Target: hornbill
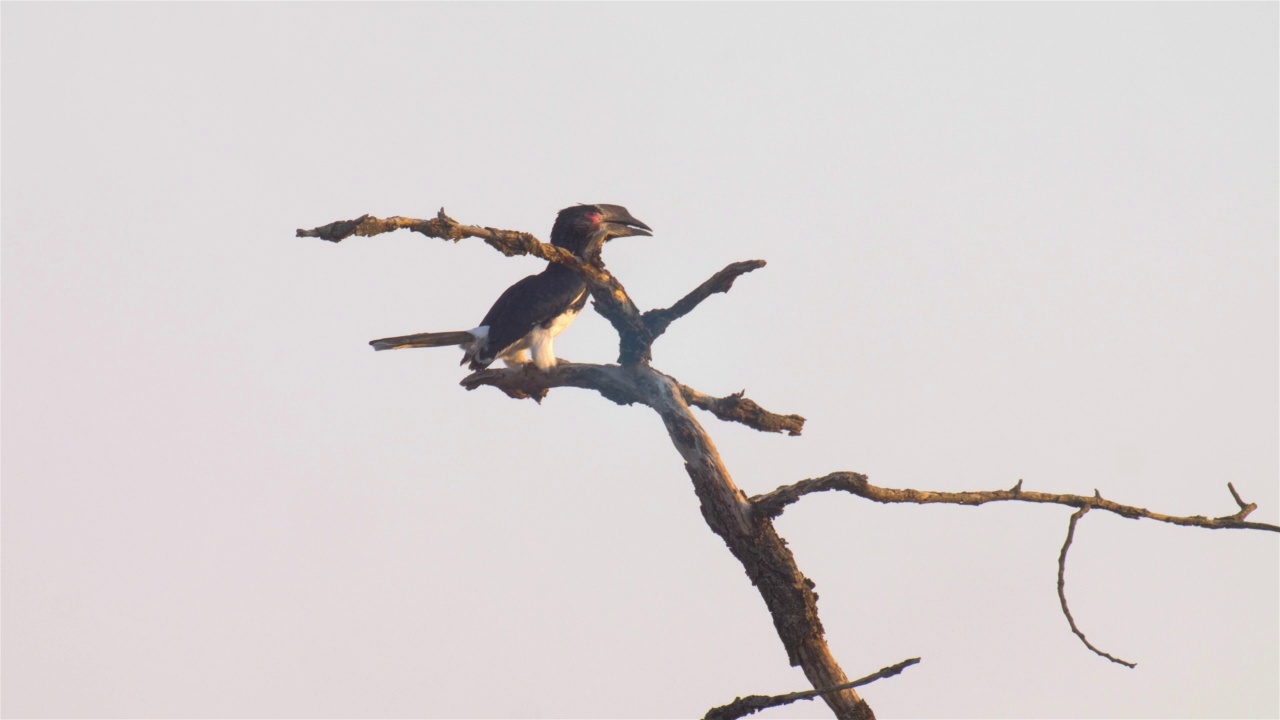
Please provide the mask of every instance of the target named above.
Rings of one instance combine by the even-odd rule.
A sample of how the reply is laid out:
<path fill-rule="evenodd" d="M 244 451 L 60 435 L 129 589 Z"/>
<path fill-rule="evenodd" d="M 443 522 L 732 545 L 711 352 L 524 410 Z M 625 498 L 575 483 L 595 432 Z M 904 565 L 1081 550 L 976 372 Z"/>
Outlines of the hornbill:
<path fill-rule="evenodd" d="M 485 368 L 499 358 L 512 367 L 532 362 L 539 370 L 548 370 L 556 365 L 552 339 L 572 323 L 584 306 L 589 293 L 585 282 L 572 270 L 557 263 L 550 263 L 541 273 L 523 278 L 502 293 L 477 327 L 469 331 L 426 333 L 375 340 L 369 343 L 377 350 L 460 345 L 465 351 L 461 364 L 468 364 L 473 371 Z M 651 228 L 631 215 L 623 206 L 606 204 L 572 206 L 559 211 L 551 232 L 551 244 L 565 249 L 587 262 L 597 257 L 604 243 L 616 237 L 652 235 Z"/>

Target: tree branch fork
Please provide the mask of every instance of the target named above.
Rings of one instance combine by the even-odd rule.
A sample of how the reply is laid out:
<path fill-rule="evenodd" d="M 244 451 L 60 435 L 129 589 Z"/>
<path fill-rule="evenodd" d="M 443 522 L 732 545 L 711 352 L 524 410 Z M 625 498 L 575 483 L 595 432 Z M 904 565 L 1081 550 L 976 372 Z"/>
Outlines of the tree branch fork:
<path fill-rule="evenodd" d="M 686 315 L 713 294 L 728 292 L 737 277 L 767 265 L 764 260 L 749 260 L 730 264 L 668 308 L 660 308 L 641 313 L 619 281 L 607 269 L 598 255 L 588 263 L 562 248 L 540 241 L 530 233 L 462 224 L 448 216 L 442 207 L 435 218 L 420 219 L 395 216 L 383 219 L 366 214 L 352 220 L 338 221 L 314 228 L 296 230 L 296 237 L 313 237 L 336 243 L 352 236 L 368 237 L 406 228 L 429 237 L 457 242 L 466 238 L 479 238 L 507 256 L 530 255 L 571 268 L 585 281 L 592 295 L 594 307 L 611 323 L 620 336 L 620 363 L 626 366 L 652 360 L 652 345 L 674 321 Z"/>
<path fill-rule="evenodd" d="M 761 431 L 800 435 L 805 418 L 769 412 L 740 392 L 721 397 L 706 396 L 649 366 L 654 341 L 711 295 L 728 291 L 738 277 L 766 265 L 762 259 L 731 263 L 670 307 L 640 312 L 623 287 L 597 257 L 588 263 L 527 233 L 461 224 L 446 215 L 443 209 L 432 219 L 361 217 L 296 232 L 298 237 L 314 237 L 335 243 L 353 235 L 366 237 L 402 229 L 453 242 L 476 237 L 507 255 L 531 255 L 572 268 L 588 284 L 595 307 L 620 333 L 619 364 L 609 365 L 563 362 L 546 372 L 525 368 L 489 368 L 467 375 L 460 383 L 468 390 L 490 385 L 513 398 L 543 400 L 551 388 L 574 387 L 594 391 L 619 405 L 642 404 L 658 412 L 683 458 L 709 527 L 725 541 L 765 601 L 792 665 L 801 666 L 816 690 L 771 697 L 754 696 L 708 712 L 707 717 L 734 718 L 785 702 L 766 703 L 782 698 L 800 699 L 821 696 L 838 718 L 873 718 L 871 708 L 852 690 L 863 681 L 849 681 L 828 650 L 818 616 L 813 582 L 801 574 L 787 546 L 775 532 L 772 521 L 805 495 L 826 491 L 844 491 L 878 503 L 945 504 L 977 506 L 992 502 L 1022 502 L 1075 507 L 1058 560 L 1058 585 L 1061 607 L 1073 632 L 1096 654 L 1132 668 L 1133 664 L 1105 653 L 1090 643 L 1071 616 L 1064 591 L 1066 558 L 1079 520 L 1091 510 L 1190 527 L 1280 532 L 1280 526 L 1246 520 L 1257 506 L 1244 501 L 1230 482 L 1228 488 L 1239 510 L 1219 517 L 1169 515 L 1103 498 L 1097 490 L 1093 496 L 1024 491 L 1022 479 L 1010 489 L 956 492 L 888 488 L 872 485 L 864 474 L 839 471 L 781 486 L 750 498 L 735 486 L 712 441 L 688 409 L 695 406 L 724 421 L 737 422 Z M 867 682 L 897 673 L 919 659 L 912 659 L 863 679 Z"/>

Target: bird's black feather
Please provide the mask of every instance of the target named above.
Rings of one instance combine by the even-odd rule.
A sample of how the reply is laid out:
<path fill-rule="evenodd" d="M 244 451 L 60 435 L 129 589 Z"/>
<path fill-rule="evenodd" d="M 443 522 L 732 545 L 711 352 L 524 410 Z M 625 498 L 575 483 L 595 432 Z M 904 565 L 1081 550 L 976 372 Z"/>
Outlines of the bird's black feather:
<path fill-rule="evenodd" d="M 464 348 L 463 364 L 468 364 L 472 370 L 484 369 L 500 357 L 510 364 L 532 362 L 538 369 L 547 370 L 557 365 L 551 341 L 570 324 L 585 305 L 588 293 L 586 284 L 575 272 L 562 265 L 551 263 L 543 272 L 520 280 L 502 293 L 475 330 L 444 333 L 425 333 L 374 340 L 371 344 L 378 350 L 406 347 L 431 347 L 456 344 Z M 622 206 L 606 204 L 572 206 L 559 211 L 551 233 L 551 244 L 570 252 L 580 260 L 589 263 L 597 261 L 603 244 L 616 237 L 652 235 L 651 228 L 634 217 Z"/>
<path fill-rule="evenodd" d="M 509 287 L 497 300 L 480 323 L 489 328 L 486 345 L 472 361 L 472 365 L 486 366 L 535 328 L 549 323 L 567 311 L 581 310 L 586 300 L 586 285 L 577 274 L 563 266 L 552 263 L 541 273 L 526 277 Z"/>

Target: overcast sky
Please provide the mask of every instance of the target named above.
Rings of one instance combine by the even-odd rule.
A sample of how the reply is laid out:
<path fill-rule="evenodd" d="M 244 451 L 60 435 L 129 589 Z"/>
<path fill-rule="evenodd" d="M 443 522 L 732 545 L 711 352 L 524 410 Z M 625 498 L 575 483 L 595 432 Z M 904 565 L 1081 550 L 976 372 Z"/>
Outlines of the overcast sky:
<path fill-rule="evenodd" d="M 542 405 L 460 388 L 457 349 L 373 353 L 372 337 L 473 327 L 504 287 L 543 263 L 405 233 L 326 244 L 293 231 L 363 214 L 429 216 L 443 206 L 459 221 L 547 234 L 557 209 L 579 202 L 621 203 L 656 233 L 610 243 L 605 258 L 642 308 L 668 305 L 729 262 L 762 257 L 770 263 L 676 324 L 654 347 L 654 366 L 711 395 L 742 391 L 771 410 L 809 418 L 801 438 L 765 435 L 699 414 L 748 494 L 837 470 L 865 471 L 877 485 L 945 490 L 1010 488 L 1090 493 L 1172 514 L 1231 515 L 1230 480 L 1267 523 L 1280 521 L 1277 4 L 37 4 L 4 2 L 3 19 L 3 707 L 5 717 L 694 717 L 739 695 L 804 690 L 742 568 L 704 524 L 690 483 L 656 416 L 579 390 L 555 390 Z M 1130 671 L 1087 652 L 1058 609 L 1054 573 L 1070 509 L 1019 504 L 976 508 L 887 506 L 828 493 L 790 507 L 777 526 L 816 585 L 831 648 L 851 678 L 916 655 L 923 663 L 864 692 L 880 717 L 1280 717 L 1280 542 L 1275 534 L 1181 528 L 1093 513 L 1081 520 L 1066 579 L 1075 618 L 1097 646 L 1139 665 Z M 611 363 L 617 342 L 605 320 L 588 311 L 555 344 L 558 356 Z M 805 702 L 763 717 L 826 717 L 825 705 Z"/>

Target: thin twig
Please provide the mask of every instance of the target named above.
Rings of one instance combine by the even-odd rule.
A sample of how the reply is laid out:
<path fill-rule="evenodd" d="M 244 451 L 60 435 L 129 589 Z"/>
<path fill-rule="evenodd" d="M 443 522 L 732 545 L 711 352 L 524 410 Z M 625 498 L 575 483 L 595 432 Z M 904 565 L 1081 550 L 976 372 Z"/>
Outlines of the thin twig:
<path fill-rule="evenodd" d="M 643 320 L 655 339 L 664 333 L 669 325 L 675 320 L 687 314 L 714 293 L 727 293 L 736 279 L 742 275 L 765 266 L 766 262 L 762 260 L 750 260 L 733 263 L 721 270 L 669 308 L 650 310 L 644 313 Z"/>
<path fill-rule="evenodd" d="M 1245 503 L 1230 481 L 1227 484 L 1229 491 L 1239 507 L 1240 511 L 1237 515 L 1242 519 L 1250 514 L 1258 506 L 1254 503 Z"/>
<path fill-rule="evenodd" d="M 765 709 L 789 704 L 801 700 L 811 700 L 825 693 L 864 686 L 878 680 L 899 674 L 907 667 L 919 663 L 921 659 L 917 657 L 906 660 L 885 668 L 865 677 L 822 690 L 803 691 L 774 696 L 754 695 L 737 698 L 731 703 L 711 709 L 704 715 L 704 720 L 734 720 Z"/>
<path fill-rule="evenodd" d="M 976 506 L 992 502 L 1012 501 L 1063 505 L 1078 508 L 1086 507 L 1106 511 L 1131 519 L 1144 518 L 1177 525 L 1215 529 L 1247 529 L 1280 532 L 1280 526 L 1267 523 L 1252 522 L 1244 520 L 1257 506 L 1239 501 L 1240 511 L 1231 515 L 1212 518 L 1201 516 L 1173 516 L 1104 499 L 1099 495 L 1089 496 L 1023 491 L 1020 480 L 1017 486 L 1008 490 L 957 492 L 946 492 L 883 488 L 871 484 L 865 475 L 849 472 L 836 472 L 822 477 L 807 479 L 752 498 L 756 514 L 765 517 L 776 517 L 789 505 L 808 493 L 831 490 L 842 490 L 876 502 L 925 504 L 936 503 Z"/>
<path fill-rule="evenodd" d="M 1071 515 L 1066 539 L 1062 547 L 1058 561 L 1057 589 L 1062 610 L 1072 631 L 1082 641 L 1084 645 L 1096 654 L 1113 662 L 1129 668 L 1136 668 L 1136 663 L 1125 661 L 1099 649 L 1091 643 L 1077 625 L 1069 609 L 1065 591 L 1065 570 L 1068 551 L 1073 541 L 1075 529 L 1078 521 L 1090 510 L 1089 506 L 1083 506 Z"/>

